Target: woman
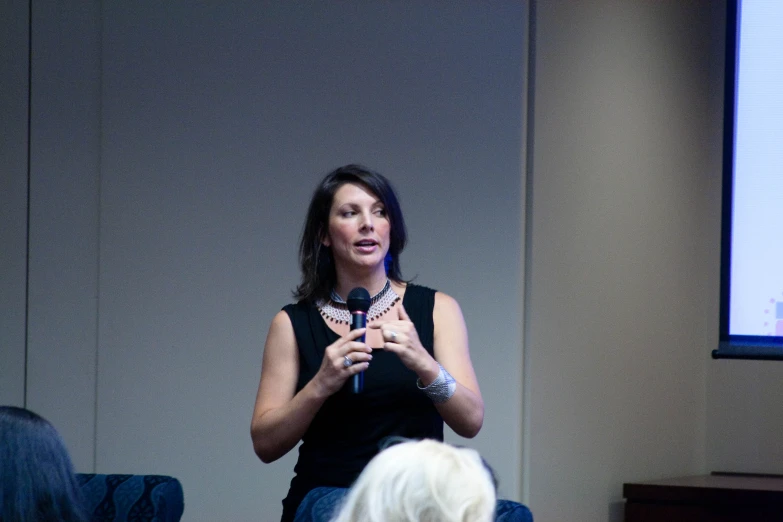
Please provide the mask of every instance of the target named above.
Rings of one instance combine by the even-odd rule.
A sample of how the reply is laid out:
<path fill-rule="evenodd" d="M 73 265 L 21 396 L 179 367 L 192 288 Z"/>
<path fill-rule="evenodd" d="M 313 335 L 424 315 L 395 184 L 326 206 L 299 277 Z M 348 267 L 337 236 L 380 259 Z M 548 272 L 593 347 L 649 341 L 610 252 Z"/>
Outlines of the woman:
<path fill-rule="evenodd" d="M 62 440 L 53 426 L 40 416 L 26 409 L 8 406 L 0 406 L 0 522 L 48 521 L 81 522 L 88 520 L 84 514 L 79 486 L 75 477 L 70 457 Z"/>
<path fill-rule="evenodd" d="M 348 488 L 379 449 L 380 442 L 390 436 L 443 440 L 443 421 L 463 437 L 474 437 L 482 427 L 484 406 L 469 355 L 467 329 L 458 303 L 446 294 L 406 282 L 400 274 L 399 256 L 406 243 L 405 225 L 395 192 L 383 176 L 357 165 L 344 166 L 326 175 L 311 199 L 300 247 L 301 282 L 295 293 L 298 303 L 284 307 L 273 319 L 266 339 L 260 382 L 251 425 L 251 434 L 255 452 L 267 464 L 281 457 L 302 441 L 291 487 L 283 505 L 283 522 L 294 520 L 299 505 L 308 492 L 321 486 Z M 373 296 L 366 329 L 350 330 L 350 315 L 344 303 L 350 290 L 362 286 Z M 345 383 L 358 372 L 365 372 L 364 391 L 355 395 Z"/>
<path fill-rule="evenodd" d="M 401 442 L 384 450 L 371 460 L 351 489 L 333 522 L 489 522 L 493 520 L 496 502 L 495 487 L 492 474 L 475 450 L 464 448 L 457 448 L 444 443 L 431 440 Z"/>

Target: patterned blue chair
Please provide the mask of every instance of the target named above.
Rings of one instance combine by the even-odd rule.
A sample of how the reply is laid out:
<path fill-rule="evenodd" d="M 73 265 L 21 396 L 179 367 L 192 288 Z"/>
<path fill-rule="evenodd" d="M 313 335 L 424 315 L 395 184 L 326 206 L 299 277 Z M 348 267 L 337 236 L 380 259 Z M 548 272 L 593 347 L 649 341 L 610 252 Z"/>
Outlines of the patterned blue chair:
<path fill-rule="evenodd" d="M 82 474 L 77 474 L 85 504 L 85 508 L 92 522 L 179 522 L 184 510 L 184 499 L 182 485 L 176 478 L 160 475 Z"/>
<path fill-rule="evenodd" d="M 526 505 L 517 502 L 508 500 L 498 499 L 495 514 L 495 522 L 533 522 L 533 518 L 532 513 Z"/>

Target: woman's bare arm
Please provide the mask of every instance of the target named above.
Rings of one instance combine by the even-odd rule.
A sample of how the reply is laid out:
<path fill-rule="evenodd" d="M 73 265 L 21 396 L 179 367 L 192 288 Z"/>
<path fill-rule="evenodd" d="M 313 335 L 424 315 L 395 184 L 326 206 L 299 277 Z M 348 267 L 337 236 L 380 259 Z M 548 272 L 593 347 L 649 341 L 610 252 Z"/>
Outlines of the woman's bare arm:
<path fill-rule="evenodd" d="M 291 450 L 301 439 L 320 408 L 329 396 L 336 392 L 348 378 L 355 373 L 366 369 L 370 350 L 366 345 L 355 341 L 365 330 L 354 330 L 326 348 L 322 365 L 317 374 L 296 394 L 296 388 L 299 371 L 299 354 L 291 320 L 286 312 L 281 311 L 273 319 L 265 344 L 260 382 L 251 423 L 251 436 L 255 452 L 264 463 L 273 462 Z M 347 353 L 355 363 L 347 368 L 341 363 Z"/>
<path fill-rule="evenodd" d="M 434 336 L 434 352 L 436 360 L 453 376 L 457 383 L 455 394 L 448 401 L 435 405 L 445 422 L 460 436 L 471 438 L 477 435 L 483 424 L 484 404 L 470 357 L 467 330 L 461 310 L 456 300 L 440 291 L 435 294 L 435 305 L 433 316 L 435 325 Z M 437 377 L 437 367 L 434 373 L 421 381 L 425 386 Z"/>

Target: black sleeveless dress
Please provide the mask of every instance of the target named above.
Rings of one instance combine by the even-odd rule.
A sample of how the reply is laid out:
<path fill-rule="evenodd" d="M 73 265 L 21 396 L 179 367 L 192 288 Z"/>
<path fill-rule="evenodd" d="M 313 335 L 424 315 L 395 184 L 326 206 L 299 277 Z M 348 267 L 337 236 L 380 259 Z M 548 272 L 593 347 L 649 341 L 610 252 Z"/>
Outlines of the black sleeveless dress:
<path fill-rule="evenodd" d="M 379 446 L 387 437 L 394 436 L 419 439 L 426 438 L 443 440 L 443 420 L 431 401 L 416 386 L 416 374 L 405 367 L 394 353 L 374 349 L 372 360 L 364 378 L 364 391 L 360 394 L 352 394 L 350 381 L 322 405 L 303 437 L 293 479 L 287 496 L 283 501 L 282 522 L 292 521 L 300 502 L 311 489 L 322 486 L 349 487 L 372 457 L 379 452 Z M 300 302 L 283 308 L 291 319 L 298 346 L 300 365 L 297 392 L 316 374 L 321 365 L 325 348 L 340 337 L 330 329 L 314 304 Z M 404 295 L 403 304 L 417 330 L 421 343 L 429 353 L 433 355 L 433 314 L 435 290 L 421 286 L 409 284 Z"/>

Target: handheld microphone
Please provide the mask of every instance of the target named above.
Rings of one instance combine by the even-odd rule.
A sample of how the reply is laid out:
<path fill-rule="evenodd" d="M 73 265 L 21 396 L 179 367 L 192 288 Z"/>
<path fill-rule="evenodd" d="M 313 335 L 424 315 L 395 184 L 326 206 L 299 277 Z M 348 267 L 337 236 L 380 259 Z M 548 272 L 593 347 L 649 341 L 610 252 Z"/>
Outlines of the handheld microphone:
<path fill-rule="evenodd" d="M 371 299 L 369 293 L 365 288 L 357 287 L 350 291 L 347 297 L 346 303 L 351 315 L 351 326 L 350 330 L 365 328 L 366 324 L 367 312 L 371 305 Z M 364 372 L 360 372 L 352 376 L 352 392 L 355 394 L 362 393 L 364 385 Z M 356 340 L 360 342 L 365 342 L 365 334 Z"/>

